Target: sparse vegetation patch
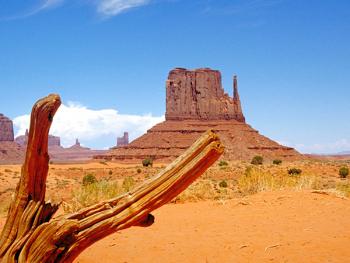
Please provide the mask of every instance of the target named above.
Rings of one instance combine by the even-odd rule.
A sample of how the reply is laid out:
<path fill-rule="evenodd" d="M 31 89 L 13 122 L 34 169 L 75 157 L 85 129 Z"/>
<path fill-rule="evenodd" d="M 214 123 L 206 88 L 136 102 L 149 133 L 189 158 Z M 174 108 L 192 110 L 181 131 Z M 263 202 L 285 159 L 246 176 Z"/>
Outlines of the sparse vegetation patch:
<path fill-rule="evenodd" d="M 222 188 L 227 188 L 228 186 L 227 182 L 225 181 L 227 180 L 222 180 L 221 182 L 220 180 L 219 186 Z"/>
<path fill-rule="evenodd" d="M 148 166 L 152 167 L 153 166 L 153 162 L 152 158 L 147 158 L 142 161 L 142 165 L 145 167 L 150 167 Z"/>
<path fill-rule="evenodd" d="M 278 159 L 274 159 L 276 160 L 273 160 L 273 164 L 278 165 L 282 164 L 282 160 Z"/>
<path fill-rule="evenodd" d="M 226 166 L 228 166 L 228 162 L 224 160 L 221 160 L 218 165 L 221 167 Z"/>
<path fill-rule="evenodd" d="M 339 176 L 342 178 L 346 178 L 349 174 L 349 168 L 345 166 L 343 168 L 342 166 L 339 170 Z"/>
<path fill-rule="evenodd" d="M 96 183 L 97 181 L 97 180 L 94 174 L 88 174 L 84 176 L 82 182 L 83 186 L 85 186 Z"/>
<path fill-rule="evenodd" d="M 302 172 L 302 170 L 298 168 L 292 168 L 288 169 L 288 174 L 291 175 L 300 175 Z"/>
<path fill-rule="evenodd" d="M 263 163 L 263 157 L 261 156 L 254 156 L 251 162 L 251 164 L 256 165 L 262 165 Z"/>

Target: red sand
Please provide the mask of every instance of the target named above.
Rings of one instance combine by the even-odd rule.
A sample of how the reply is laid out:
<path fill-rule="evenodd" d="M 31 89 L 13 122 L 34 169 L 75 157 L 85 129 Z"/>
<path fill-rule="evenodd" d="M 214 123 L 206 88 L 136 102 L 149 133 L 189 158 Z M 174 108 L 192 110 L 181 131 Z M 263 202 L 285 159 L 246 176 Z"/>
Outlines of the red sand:
<path fill-rule="evenodd" d="M 216 262 L 330 262 L 350 262 L 350 201 L 331 196 L 307 192 L 290 192 L 274 192 L 262 193 L 242 199 L 236 199 L 224 202 L 204 202 L 165 206 L 154 212 L 157 221 L 151 227 L 145 228 L 136 227 L 119 232 L 96 243 L 81 254 L 75 262 L 83 263 L 92 262 L 114 263 L 123 262 Z"/>

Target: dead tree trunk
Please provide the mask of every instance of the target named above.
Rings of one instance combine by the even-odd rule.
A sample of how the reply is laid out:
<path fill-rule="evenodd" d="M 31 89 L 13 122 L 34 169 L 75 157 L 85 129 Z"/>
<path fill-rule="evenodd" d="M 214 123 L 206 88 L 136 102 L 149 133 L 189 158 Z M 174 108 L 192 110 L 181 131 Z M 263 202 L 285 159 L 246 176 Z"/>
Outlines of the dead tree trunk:
<path fill-rule="evenodd" d="M 49 159 L 48 152 L 48 134 L 54 115 L 61 103 L 59 95 L 51 95 L 36 102 L 32 110 L 29 137 L 25 161 L 22 167 L 21 178 L 16 190 L 15 197 L 11 204 L 6 222 L 0 238 L 0 262 L 71 262 L 85 249 L 98 240 L 116 231 L 133 226 L 147 226 L 153 223 L 154 217 L 149 213 L 170 201 L 185 189 L 220 157 L 224 149 L 217 135 L 210 131 L 204 134 L 182 155 L 157 175 L 134 190 L 125 194 L 89 207 L 78 212 L 52 219 L 53 214 L 57 211 L 58 206 L 45 202 L 46 183 Z"/>

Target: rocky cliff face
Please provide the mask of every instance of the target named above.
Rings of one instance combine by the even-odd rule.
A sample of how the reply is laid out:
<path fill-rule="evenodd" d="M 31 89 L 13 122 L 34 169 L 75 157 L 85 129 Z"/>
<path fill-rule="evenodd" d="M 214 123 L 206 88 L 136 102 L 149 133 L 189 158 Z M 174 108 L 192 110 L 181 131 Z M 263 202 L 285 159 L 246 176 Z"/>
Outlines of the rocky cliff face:
<path fill-rule="evenodd" d="M 177 68 L 171 71 L 170 71 L 166 85 L 166 120 L 236 120 L 240 122 L 246 122 L 242 111 L 239 97 L 236 76 L 234 82 L 234 97 L 232 98 L 227 95 L 222 87 L 221 78 L 221 74 L 219 71 L 206 68 L 193 70 L 189 70 L 181 68 Z"/>
<path fill-rule="evenodd" d="M 0 112 L 0 141 L 8 141 L 13 142 L 14 140 L 14 136 L 13 125 L 12 120 L 11 120 L 2 114 Z"/>

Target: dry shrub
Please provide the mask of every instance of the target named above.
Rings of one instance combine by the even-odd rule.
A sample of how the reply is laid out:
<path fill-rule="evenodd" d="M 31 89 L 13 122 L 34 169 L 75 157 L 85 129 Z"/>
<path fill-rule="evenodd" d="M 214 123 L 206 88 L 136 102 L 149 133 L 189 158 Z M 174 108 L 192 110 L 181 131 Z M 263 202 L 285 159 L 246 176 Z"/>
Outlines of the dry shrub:
<path fill-rule="evenodd" d="M 115 197 L 124 192 L 123 188 L 119 185 L 117 181 L 113 181 L 113 182 L 105 180 L 101 180 L 94 183 L 89 184 L 80 186 L 81 188 L 77 190 L 73 190 L 72 195 L 72 199 L 69 204 L 66 204 L 65 209 L 68 212 L 74 212 L 84 207 L 97 203 L 101 201 Z"/>
<path fill-rule="evenodd" d="M 345 183 L 341 183 L 343 182 L 339 183 L 338 183 L 336 187 L 337 192 L 341 195 L 346 197 L 350 197 L 350 184 L 349 182 Z"/>
<path fill-rule="evenodd" d="M 89 181 L 89 183 L 82 183 L 81 188 L 77 190 L 73 190 L 72 195 L 72 200 L 64 204 L 64 208 L 66 212 L 74 212 L 80 209 L 100 202 L 104 200 L 110 199 L 122 194 L 131 190 L 135 187 L 136 183 L 132 177 L 128 176 L 119 184 L 118 181 L 111 181 L 107 179 L 96 180 Z"/>
<path fill-rule="evenodd" d="M 134 177 L 128 176 L 125 178 L 124 179 L 122 185 L 124 191 L 127 192 L 133 189 L 135 185 L 135 180 L 132 178 Z"/>
<path fill-rule="evenodd" d="M 256 167 L 248 167 L 245 172 L 238 180 L 238 184 L 237 186 L 238 192 L 244 195 L 253 194 L 264 191 L 268 191 L 284 189 L 295 189 L 299 190 L 304 189 L 318 189 L 320 184 L 315 176 L 306 175 L 298 176 L 291 176 L 281 172 L 274 174 Z"/>
<path fill-rule="evenodd" d="M 175 198 L 174 202 L 177 203 L 182 203 L 186 201 L 194 202 L 196 201 L 212 199 L 210 198 L 215 195 L 215 191 L 210 180 L 199 180 L 197 181 L 196 181 L 191 185 L 183 192 Z"/>
<path fill-rule="evenodd" d="M 220 183 L 207 179 L 202 179 L 196 181 L 191 185 L 183 192 L 172 201 L 175 203 L 194 202 L 208 200 L 222 200 L 231 198 L 235 195 L 232 189 L 228 187 L 223 188 L 219 186 Z"/>

